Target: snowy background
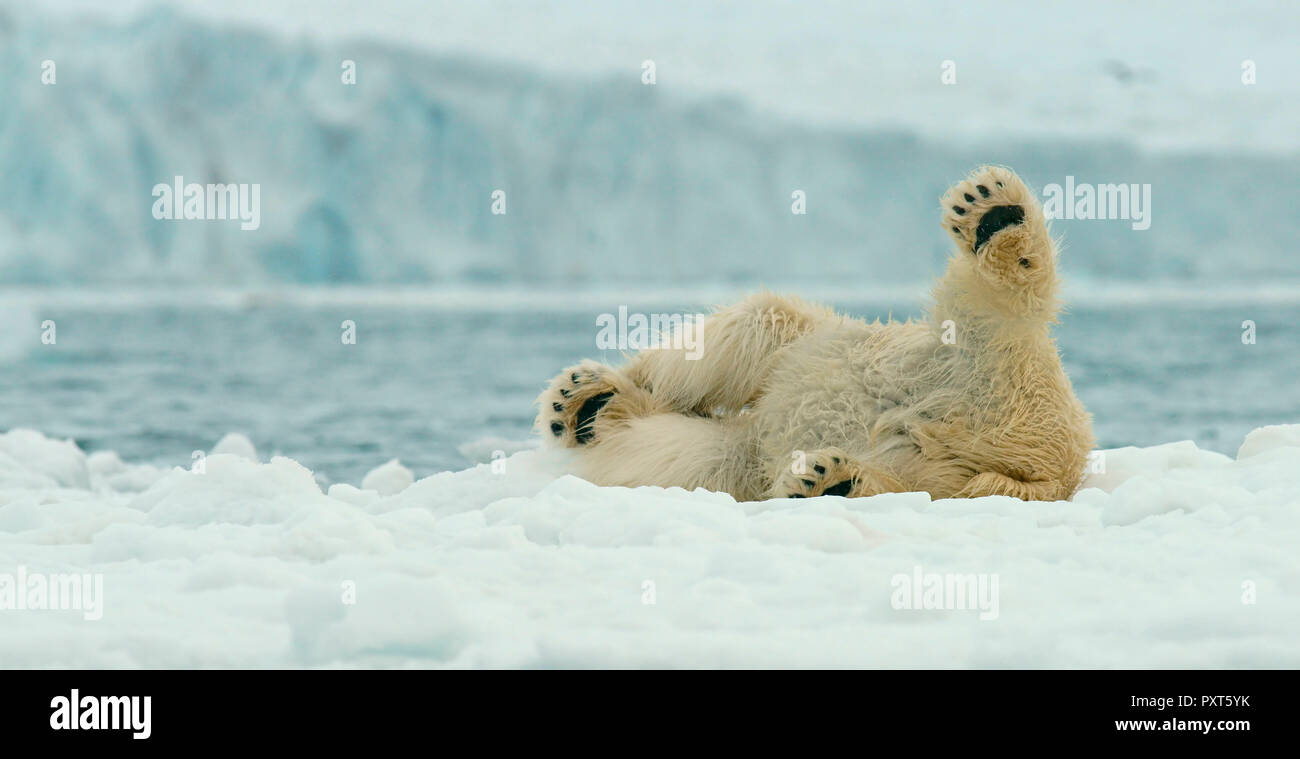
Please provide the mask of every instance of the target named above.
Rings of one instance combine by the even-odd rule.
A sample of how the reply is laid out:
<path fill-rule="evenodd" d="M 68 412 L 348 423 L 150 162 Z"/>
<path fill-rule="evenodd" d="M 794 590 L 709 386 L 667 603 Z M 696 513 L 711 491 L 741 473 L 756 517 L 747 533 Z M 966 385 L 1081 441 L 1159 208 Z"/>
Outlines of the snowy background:
<path fill-rule="evenodd" d="M 979 2 L 923 3 L 913 8 L 861 2 L 668 2 L 650 9 L 635 1 L 466 3 L 378 2 L 359 13 L 354 3 L 236 1 L 183 3 L 144 13 L 117 2 L 113 21 L 37 11 L 22 3 L 0 9 L 0 64 L 6 101 L 0 120 L 0 170 L 5 189 L 0 225 L 0 283 L 242 286 L 331 282 L 394 284 L 524 283 L 559 291 L 586 282 L 621 285 L 763 282 L 783 286 L 923 284 L 936 273 L 948 249 L 936 213 L 938 195 L 978 163 L 1010 164 L 1035 186 L 1066 181 L 1152 184 L 1153 227 L 1136 233 L 1123 221 L 1061 222 L 1071 252 L 1065 271 L 1079 283 L 1169 280 L 1194 287 L 1250 286 L 1262 280 L 1300 279 L 1300 259 L 1288 252 L 1300 229 L 1296 198 L 1300 58 L 1293 51 L 1300 6 L 1241 3 L 1215 10 L 1191 10 L 1182 3 L 1094 3 L 1071 10 L 1014 2 L 1018 25 Z M 232 224 L 160 224 L 150 215 L 150 189 L 178 174 L 192 181 L 261 183 L 263 228 L 251 234 Z M 794 189 L 807 193 L 809 214 L 788 213 Z M 58 85 L 42 85 L 39 64 L 58 63 Z M 491 215 L 490 194 L 507 192 L 508 214 Z M 342 60 L 357 62 L 357 85 L 341 84 Z M 657 85 L 641 84 L 642 61 L 656 61 Z M 956 85 L 939 80 L 944 60 L 956 63 Z M 1257 66 L 1257 84 L 1241 84 L 1246 59 Z"/>
<path fill-rule="evenodd" d="M 105 619 L 87 623 L 75 612 L 0 611 L 0 666 L 791 666 L 1300 666 L 1300 568 L 1294 558 L 1300 503 L 1300 434 L 1283 424 L 1300 422 L 1300 265 L 1295 184 L 1300 172 L 1298 5 L 1250 2 L 1197 10 L 1183 3 L 771 2 L 480 2 L 246 0 L 170 2 L 0 2 L 0 411 L 0 572 L 103 572 Z M 936 200 L 952 181 L 985 162 L 1010 164 L 1030 183 L 1150 183 L 1151 229 L 1116 220 L 1057 221 L 1070 308 L 1057 332 L 1067 370 L 1092 413 L 1108 465 L 1071 504 L 1024 504 L 1006 499 L 932 503 L 923 495 L 740 504 L 717 494 L 599 489 L 564 476 L 564 457 L 533 451 L 531 399 L 556 370 L 597 351 L 595 316 L 619 310 L 696 312 L 762 285 L 822 299 L 867 318 L 914 315 L 948 252 Z M 889 607 L 889 577 L 914 568 L 1001 576 L 1001 617 L 985 623 L 966 611 L 901 612 Z M 261 184 L 262 228 L 246 233 L 233 222 L 159 222 L 150 215 L 154 183 L 185 180 Z M 790 214 L 791 191 L 807 193 L 808 214 Z M 357 62 L 357 85 L 340 83 L 342 60 Z M 491 192 L 507 192 L 508 214 L 491 214 Z M 357 323 L 357 345 L 339 342 L 342 321 Z M 208 454 L 203 477 L 188 472 L 194 450 Z M 57 84 L 41 84 L 42 61 L 57 62 Z M 641 83 L 643 60 L 656 62 L 656 85 Z M 338 603 L 345 582 L 356 583 L 356 605 Z M 956 84 L 941 84 L 941 65 L 956 62 Z M 46 320 L 57 324 L 57 344 L 40 342 Z M 1242 344 L 1243 321 L 1256 323 L 1256 343 Z"/>

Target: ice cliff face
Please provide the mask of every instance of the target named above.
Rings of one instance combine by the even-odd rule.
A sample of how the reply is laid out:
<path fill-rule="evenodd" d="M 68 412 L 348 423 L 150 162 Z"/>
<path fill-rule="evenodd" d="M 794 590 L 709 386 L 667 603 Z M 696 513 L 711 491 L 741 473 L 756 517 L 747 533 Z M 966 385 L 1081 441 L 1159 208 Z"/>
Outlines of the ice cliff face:
<path fill-rule="evenodd" d="M 59 21 L 0 5 L 0 283 L 121 284 L 409 283 L 473 281 L 660 283 L 735 281 L 779 287 L 804 281 L 914 282 L 935 274 L 948 251 L 938 223 L 937 199 L 948 183 L 983 161 L 1012 165 L 1031 183 L 1141 183 L 1152 185 L 1151 229 L 1136 232 L 1127 221 L 1062 221 L 1055 229 L 1067 239 L 1065 273 L 1080 279 L 1235 281 L 1300 279 L 1294 189 L 1300 158 L 1293 154 L 1262 156 L 1230 149 L 1194 153 L 1142 152 L 1118 142 L 994 136 L 978 149 L 904 131 L 837 130 L 774 117 L 729 99 L 691 98 L 641 82 L 635 69 L 624 78 L 562 78 L 529 69 L 371 44 L 293 42 L 160 12 L 123 25 Z M 151 188 L 179 176 L 186 182 L 260 184 L 261 225 L 244 232 L 237 221 L 157 221 Z M 55 61 L 56 84 L 42 84 L 42 63 Z M 356 85 L 343 84 L 345 60 L 356 63 Z M 791 213 L 796 190 L 805 195 L 807 214 Z M 493 213 L 496 191 L 504 192 L 504 214 Z M 960 113 L 944 115 L 960 130 Z"/>

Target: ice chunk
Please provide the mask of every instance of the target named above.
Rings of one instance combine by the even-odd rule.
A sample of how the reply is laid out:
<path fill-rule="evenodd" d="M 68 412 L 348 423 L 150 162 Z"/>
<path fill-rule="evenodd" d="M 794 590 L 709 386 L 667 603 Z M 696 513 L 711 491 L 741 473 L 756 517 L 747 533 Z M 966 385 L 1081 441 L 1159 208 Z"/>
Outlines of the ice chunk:
<path fill-rule="evenodd" d="M 401 464 L 397 459 L 393 459 L 367 473 L 363 479 L 361 486 L 363 490 L 370 490 L 378 492 L 382 496 L 389 496 L 399 493 L 411 485 L 414 481 L 413 473 Z"/>
<path fill-rule="evenodd" d="M 233 455 L 251 461 L 258 461 L 254 444 L 244 435 L 232 432 L 224 436 L 212 449 L 211 455 L 224 454 Z"/>
<path fill-rule="evenodd" d="M 1300 424 L 1288 424 L 1286 425 L 1272 425 L 1258 428 L 1248 433 L 1238 451 L 1237 456 L 1239 460 L 1254 456 L 1266 451 L 1284 447 L 1291 447 L 1300 449 Z"/>

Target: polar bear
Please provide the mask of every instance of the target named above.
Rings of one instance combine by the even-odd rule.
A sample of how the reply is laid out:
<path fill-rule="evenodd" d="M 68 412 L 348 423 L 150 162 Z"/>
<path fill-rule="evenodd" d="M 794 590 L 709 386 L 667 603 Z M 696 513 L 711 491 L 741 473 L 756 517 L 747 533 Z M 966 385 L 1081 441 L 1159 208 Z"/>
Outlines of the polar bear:
<path fill-rule="evenodd" d="M 717 311 L 700 321 L 691 361 L 685 349 L 644 349 L 619 369 L 589 360 L 561 372 L 538 399 L 537 429 L 548 441 L 577 450 L 576 473 L 597 484 L 613 486 L 659 485 L 725 491 L 739 500 L 835 495 L 860 497 L 889 492 L 926 491 L 935 498 L 1005 495 L 1027 500 L 1068 500 L 1080 482 L 1093 441 L 1090 417 L 1072 390 L 1049 330 L 1059 310 L 1056 250 L 1039 202 L 1014 172 L 1004 167 L 982 167 L 947 191 L 942 200 L 942 225 L 957 244 L 923 321 L 865 323 L 800 300 L 764 292 Z"/>

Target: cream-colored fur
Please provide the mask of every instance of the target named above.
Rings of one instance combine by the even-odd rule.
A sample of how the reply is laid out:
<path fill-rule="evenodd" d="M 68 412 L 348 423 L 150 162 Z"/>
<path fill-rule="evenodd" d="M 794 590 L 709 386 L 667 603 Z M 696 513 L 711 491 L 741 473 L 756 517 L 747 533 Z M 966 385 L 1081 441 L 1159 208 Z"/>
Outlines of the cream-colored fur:
<path fill-rule="evenodd" d="M 645 349 L 619 369 L 588 360 L 559 374 L 539 399 L 538 428 L 547 439 L 578 449 L 577 473 L 600 485 L 700 487 L 727 492 L 742 500 L 839 494 L 853 497 L 921 489 L 936 498 L 1001 494 L 1028 500 L 1067 499 L 1077 489 L 1093 441 L 1089 417 L 1074 394 L 1049 331 L 1058 311 L 1055 251 L 1039 202 L 1011 170 L 985 166 L 949 190 L 943 199 L 943 225 L 959 247 L 933 291 L 933 302 L 923 322 L 865 323 L 791 297 L 761 293 L 711 314 L 698 325 L 698 360 L 687 360 L 685 349 Z M 982 237 L 979 222 L 992 211 Z"/>

